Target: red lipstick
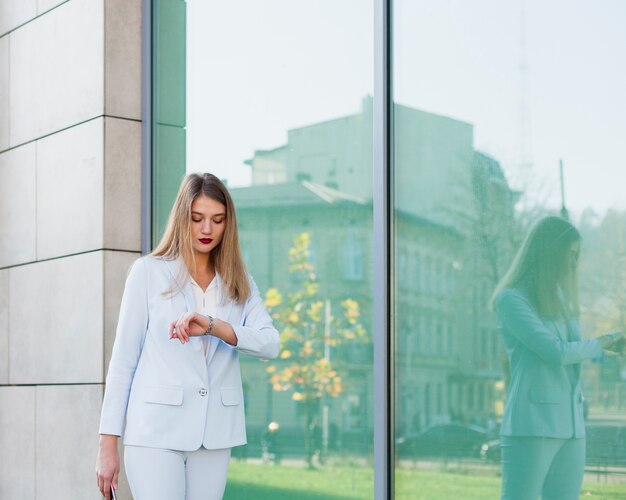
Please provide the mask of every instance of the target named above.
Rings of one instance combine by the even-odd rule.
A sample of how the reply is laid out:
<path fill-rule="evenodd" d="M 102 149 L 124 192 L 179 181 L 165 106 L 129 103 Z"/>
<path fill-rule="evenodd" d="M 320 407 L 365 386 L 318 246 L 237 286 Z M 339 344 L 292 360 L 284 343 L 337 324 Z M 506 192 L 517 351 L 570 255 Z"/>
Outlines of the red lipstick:
<path fill-rule="evenodd" d="M 214 239 L 208 238 L 202 238 L 198 240 L 203 244 L 210 244 L 213 240 Z"/>

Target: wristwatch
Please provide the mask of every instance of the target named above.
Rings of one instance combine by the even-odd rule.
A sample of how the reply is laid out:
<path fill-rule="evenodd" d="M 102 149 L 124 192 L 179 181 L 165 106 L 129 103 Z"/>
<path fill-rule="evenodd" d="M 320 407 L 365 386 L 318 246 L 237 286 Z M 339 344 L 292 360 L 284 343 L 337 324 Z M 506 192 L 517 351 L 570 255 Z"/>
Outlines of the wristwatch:
<path fill-rule="evenodd" d="M 214 324 L 215 321 L 213 317 L 209 315 L 204 315 L 209 321 L 208 327 L 206 331 L 203 334 L 204 336 L 209 335 L 211 335 Z"/>

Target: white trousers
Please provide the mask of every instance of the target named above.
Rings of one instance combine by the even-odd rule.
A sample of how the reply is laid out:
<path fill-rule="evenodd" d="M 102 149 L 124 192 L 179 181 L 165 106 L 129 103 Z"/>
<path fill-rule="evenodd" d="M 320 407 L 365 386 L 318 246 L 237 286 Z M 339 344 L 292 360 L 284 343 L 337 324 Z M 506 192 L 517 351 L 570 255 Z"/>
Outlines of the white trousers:
<path fill-rule="evenodd" d="M 129 483 L 134 500 L 221 500 L 224 494 L 231 449 L 208 450 L 202 447 L 198 450 L 189 452 L 164 449 L 134 446 L 125 446 L 124 451 L 125 467 Z"/>
<path fill-rule="evenodd" d="M 537 500 L 539 496 L 543 500 L 578 500 L 583 478 L 586 453 L 586 439 L 563 439 L 539 437 L 523 437 L 501 436 L 502 478 L 502 500 Z"/>

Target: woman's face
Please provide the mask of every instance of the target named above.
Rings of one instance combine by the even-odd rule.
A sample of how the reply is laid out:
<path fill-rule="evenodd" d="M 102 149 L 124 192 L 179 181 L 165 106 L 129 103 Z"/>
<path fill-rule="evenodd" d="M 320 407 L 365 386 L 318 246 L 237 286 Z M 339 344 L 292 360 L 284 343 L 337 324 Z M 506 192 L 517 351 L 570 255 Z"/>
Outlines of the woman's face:
<path fill-rule="evenodd" d="M 200 195 L 193 201 L 191 209 L 191 230 L 194 250 L 196 253 L 207 254 L 209 253 L 220 244 L 226 227 L 226 207 L 219 202 L 204 195 Z"/>

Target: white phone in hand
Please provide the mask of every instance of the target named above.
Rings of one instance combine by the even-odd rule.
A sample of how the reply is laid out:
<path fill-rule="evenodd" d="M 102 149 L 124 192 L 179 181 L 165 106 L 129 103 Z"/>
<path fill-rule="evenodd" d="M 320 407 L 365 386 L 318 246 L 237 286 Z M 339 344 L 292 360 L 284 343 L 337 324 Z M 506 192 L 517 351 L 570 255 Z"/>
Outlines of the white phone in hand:
<path fill-rule="evenodd" d="M 111 500 L 117 500 L 116 491 L 111 485 L 110 490 L 110 494 Z"/>

